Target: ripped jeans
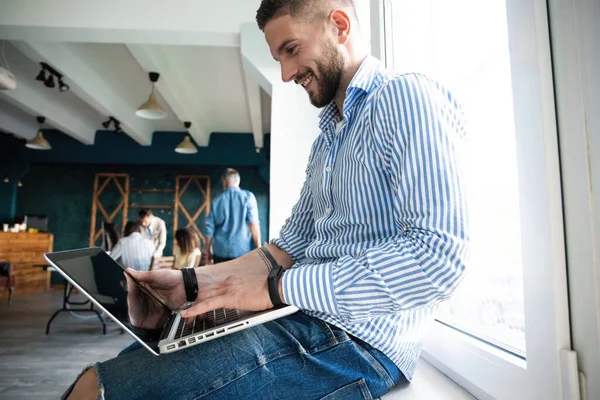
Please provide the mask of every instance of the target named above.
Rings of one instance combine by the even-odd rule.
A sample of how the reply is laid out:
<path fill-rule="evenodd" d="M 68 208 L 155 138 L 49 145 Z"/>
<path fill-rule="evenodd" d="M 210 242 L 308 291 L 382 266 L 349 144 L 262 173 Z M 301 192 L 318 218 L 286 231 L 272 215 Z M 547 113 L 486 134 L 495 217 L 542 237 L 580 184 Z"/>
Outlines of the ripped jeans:
<path fill-rule="evenodd" d="M 121 352 L 118 357 L 95 365 L 100 391 L 99 399 L 318 399 L 337 400 L 370 399 L 380 397 L 403 378 L 401 372 L 384 354 L 340 329 L 300 312 L 279 319 L 173 353 L 156 357 L 136 343 Z M 71 392 L 73 384 L 65 394 L 63 399 Z"/>

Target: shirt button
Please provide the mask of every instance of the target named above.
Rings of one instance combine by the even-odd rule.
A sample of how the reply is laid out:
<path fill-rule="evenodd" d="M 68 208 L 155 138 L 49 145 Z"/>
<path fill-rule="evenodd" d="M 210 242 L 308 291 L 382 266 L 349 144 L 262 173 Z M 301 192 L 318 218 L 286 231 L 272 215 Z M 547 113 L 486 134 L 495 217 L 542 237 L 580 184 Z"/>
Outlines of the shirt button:
<path fill-rule="evenodd" d="M 324 170 L 327 170 L 325 171 L 329 173 L 333 170 L 332 169 L 331 167 L 328 167 Z"/>
<path fill-rule="evenodd" d="M 319 245 L 321 241 L 317 239 L 318 240 L 315 240 L 314 244 L 317 245 Z"/>
<path fill-rule="evenodd" d="M 331 212 L 331 208 L 327 207 L 329 208 L 326 208 L 325 212 L 326 214 L 330 214 Z"/>

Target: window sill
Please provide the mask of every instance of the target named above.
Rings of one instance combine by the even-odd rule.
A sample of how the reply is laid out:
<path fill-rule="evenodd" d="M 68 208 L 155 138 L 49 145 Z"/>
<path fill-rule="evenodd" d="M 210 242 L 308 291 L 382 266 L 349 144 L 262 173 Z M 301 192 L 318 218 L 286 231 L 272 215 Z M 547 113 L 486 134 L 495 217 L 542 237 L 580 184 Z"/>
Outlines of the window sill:
<path fill-rule="evenodd" d="M 433 400 L 437 399 L 452 400 L 473 400 L 474 397 L 433 366 L 421 358 L 417 367 L 415 375 L 411 383 L 402 383 L 394 388 L 387 394 L 380 399 L 382 400 Z"/>

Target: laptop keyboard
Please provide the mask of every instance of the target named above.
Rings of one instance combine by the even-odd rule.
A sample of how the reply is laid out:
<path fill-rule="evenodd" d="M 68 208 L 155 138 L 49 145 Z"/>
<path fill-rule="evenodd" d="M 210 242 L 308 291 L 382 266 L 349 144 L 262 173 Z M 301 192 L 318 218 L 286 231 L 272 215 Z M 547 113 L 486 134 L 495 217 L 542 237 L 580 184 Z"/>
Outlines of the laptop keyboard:
<path fill-rule="evenodd" d="M 180 319 L 175 336 L 176 339 L 190 335 L 199 332 L 221 326 L 239 319 L 239 316 L 236 310 L 224 309 L 223 308 L 206 313 L 204 319 L 198 316 L 188 324 L 184 318 Z M 170 327 L 167 331 L 167 335 L 170 329 Z M 172 322 L 170 322 L 171 326 Z"/>

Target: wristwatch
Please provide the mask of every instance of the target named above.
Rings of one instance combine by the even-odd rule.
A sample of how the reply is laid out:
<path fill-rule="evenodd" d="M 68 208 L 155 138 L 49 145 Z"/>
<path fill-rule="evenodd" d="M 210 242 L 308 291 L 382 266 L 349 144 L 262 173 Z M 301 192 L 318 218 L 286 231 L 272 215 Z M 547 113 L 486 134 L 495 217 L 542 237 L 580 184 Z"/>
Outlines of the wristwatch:
<path fill-rule="evenodd" d="M 277 264 L 270 272 L 267 279 L 269 295 L 270 299 L 273 304 L 274 308 L 281 307 L 285 305 L 281 299 L 279 293 L 279 281 L 283 275 L 284 271 L 283 267 Z"/>

